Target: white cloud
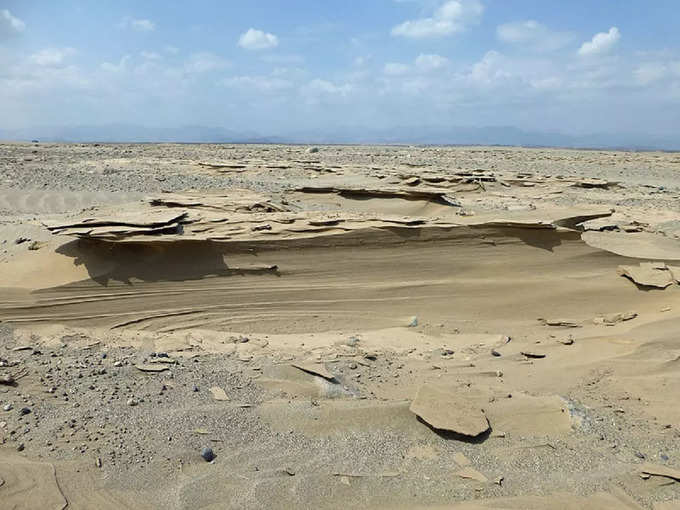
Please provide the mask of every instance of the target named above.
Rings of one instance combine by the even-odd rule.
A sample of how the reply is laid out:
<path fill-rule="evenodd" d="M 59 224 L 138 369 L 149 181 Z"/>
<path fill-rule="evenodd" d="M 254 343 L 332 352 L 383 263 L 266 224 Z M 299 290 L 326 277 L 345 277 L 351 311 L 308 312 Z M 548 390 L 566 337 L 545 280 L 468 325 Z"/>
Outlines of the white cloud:
<path fill-rule="evenodd" d="M 130 21 L 130 26 L 137 31 L 146 32 L 155 30 L 155 23 L 147 19 L 134 19 Z"/>
<path fill-rule="evenodd" d="M 603 54 L 608 52 L 617 44 L 621 37 L 619 29 L 616 27 L 611 27 L 608 32 L 602 32 L 594 35 L 591 41 L 587 41 L 583 43 L 578 52 L 579 55 L 584 56 L 589 56 Z"/>
<path fill-rule="evenodd" d="M 156 26 L 154 22 L 150 20 L 146 19 L 138 19 L 126 17 L 118 25 L 118 27 L 124 29 L 128 28 L 136 31 L 143 32 L 150 32 L 155 30 Z"/>
<path fill-rule="evenodd" d="M 383 69 L 383 71 L 386 75 L 395 76 L 403 75 L 409 72 L 410 69 L 408 65 L 400 63 L 386 63 Z"/>
<path fill-rule="evenodd" d="M 140 51 L 140 56 L 148 60 L 159 60 L 163 57 L 161 55 L 155 52 L 145 51 Z"/>
<path fill-rule="evenodd" d="M 486 53 L 481 60 L 473 65 L 469 77 L 472 81 L 487 85 L 495 84 L 499 80 L 507 79 L 510 75 L 503 64 L 505 59 L 503 55 L 498 52 L 491 50 Z"/>
<path fill-rule="evenodd" d="M 201 73 L 223 69 L 229 65 L 229 61 L 218 55 L 208 52 L 199 52 L 191 55 L 185 65 L 185 71 L 192 73 Z"/>
<path fill-rule="evenodd" d="M 258 50 L 269 49 L 277 47 L 279 42 L 276 35 L 252 28 L 245 32 L 239 37 L 238 46 L 248 50 Z"/>
<path fill-rule="evenodd" d="M 75 50 L 72 48 L 48 48 L 31 55 L 30 60 L 34 63 L 40 66 L 60 66 L 67 57 L 74 54 Z"/>
<path fill-rule="evenodd" d="M 670 60 L 662 61 L 657 61 L 641 62 L 633 72 L 636 82 L 640 85 L 647 85 L 669 78 L 675 78 L 680 77 L 680 61 L 676 60 Z M 679 84 L 675 83 L 676 87 Z"/>
<path fill-rule="evenodd" d="M 478 23 L 485 8 L 479 0 L 448 0 L 435 11 L 432 16 L 406 21 L 394 27 L 391 32 L 393 36 L 401 36 L 415 39 L 446 36 L 461 32 L 471 25 Z"/>
<path fill-rule="evenodd" d="M 436 54 L 420 54 L 415 61 L 416 67 L 420 69 L 425 71 L 429 71 L 439 69 L 446 67 L 449 63 L 449 59 Z"/>
<path fill-rule="evenodd" d="M 222 85 L 229 87 L 240 88 L 247 90 L 256 90 L 260 92 L 267 93 L 277 92 L 291 88 L 293 84 L 289 81 L 275 76 L 236 76 L 234 77 L 227 78 L 221 81 Z"/>
<path fill-rule="evenodd" d="M 264 54 L 259 58 L 263 61 L 268 63 L 284 65 L 302 65 L 305 61 L 304 56 L 291 54 L 292 55 L 270 54 Z"/>
<path fill-rule="evenodd" d="M 11 14 L 9 10 L 3 8 L 0 12 L 0 40 L 20 33 L 25 30 L 25 23 L 21 20 Z"/>
<path fill-rule="evenodd" d="M 117 73 L 126 70 L 127 66 L 127 62 L 129 61 L 130 57 L 129 55 L 124 55 L 117 64 L 109 62 L 105 62 L 100 65 L 101 69 L 107 72 L 113 73 Z"/>
<path fill-rule="evenodd" d="M 326 95 L 344 97 L 348 95 L 352 90 L 352 84 L 347 84 L 339 85 L 329 81 L 321 79 L 314 79 L 307 84 L 303 89 L 303 93 L 307 95 L 318 95 L 322 94 Z"/>
<path fill-rule="evenodd" d="M 525 20 L 527 21 L 512 22 L 497 26 L 497 36 L 499 40 L 506 43 L 527 46 L 536 51 L 552 51 L 563 47 L 570 43 L 573 39 L 573 34 L 566 32 L 555 32 L 534 20 Z"/>

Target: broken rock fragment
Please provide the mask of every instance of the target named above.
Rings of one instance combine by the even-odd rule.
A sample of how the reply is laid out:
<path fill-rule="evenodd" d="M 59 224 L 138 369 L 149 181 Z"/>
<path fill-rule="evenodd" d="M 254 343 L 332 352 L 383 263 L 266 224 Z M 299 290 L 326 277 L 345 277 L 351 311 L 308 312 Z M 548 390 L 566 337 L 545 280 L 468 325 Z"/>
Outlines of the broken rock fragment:
<path fill-rule="evenodd" d="M 622 313 L 617 313 L 596 317 L 593 322 L 596 324 L 614 325 L 618 323 L 628 321 L 636 318 L 639 315 L 635 312 L 620 312 Z"/>
<path fill-rule="evenodd" d="M 478 471 L 470 467 L 466 467 L 457 473 L 458 476 L 464 479 L 468 479 L 480 482 L 481 483 L 488 483 L 488 478 Z"/>
<path fill-rule="evenodd" d="M 490 428 L 489 423 L 482 409 L 467 396 L 455 390 L 449 390 L 430 385 L 425 385 L 420 388 L 416 397 L 410 406 L 410 410 L 433 428 L 454 433 L 473 438 L 487 432 Z"/>
<path fill-rule="evenodd" d="M 674 280 L 673 274 L 664 262 L 643 262 L 636 266 L 623 265 L 618 267 L 618 272 L 621 276 L 625 276 L 639 286 L 644 287 L 651 287 L 664 289 L 673 284 Z"/>
<path fill-rule="evenodd" d="M 327 370 L 323 364 L 311 362 L 301 362 L 297 363 L 293 363 L 292 366 L 298 369 L 313 375 L 319 376 L 331 382 L 335 382 L 335 376 Z"/>

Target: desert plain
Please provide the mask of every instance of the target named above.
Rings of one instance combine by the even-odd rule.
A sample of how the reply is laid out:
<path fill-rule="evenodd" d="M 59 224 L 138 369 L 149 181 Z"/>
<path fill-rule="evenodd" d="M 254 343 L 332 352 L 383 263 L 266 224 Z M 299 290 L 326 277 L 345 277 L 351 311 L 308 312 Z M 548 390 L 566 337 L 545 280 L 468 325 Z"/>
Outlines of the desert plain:
<path fill-rule="evenodd" d="M 479 147 L 6 143 L 0 146 L 0 509 L 436 508 L 441 509 L 680 509 L 680 157 L 678 153 Z"/>

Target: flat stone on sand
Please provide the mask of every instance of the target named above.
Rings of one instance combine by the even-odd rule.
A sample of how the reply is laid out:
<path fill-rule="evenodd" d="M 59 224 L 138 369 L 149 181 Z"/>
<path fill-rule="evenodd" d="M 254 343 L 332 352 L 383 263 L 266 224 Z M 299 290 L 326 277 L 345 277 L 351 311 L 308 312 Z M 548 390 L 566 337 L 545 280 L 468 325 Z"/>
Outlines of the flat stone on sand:
<path fill-rule="evenodd" d="M 446 390 L 430 385 L 424 385 L 419 390 L 415 400 L 411 403 L 410 410 L 435 429 L 448 431 L 470 437 L 476 437 L 489 430 L 489 422 L 481 409 L 467 397 L 452 390 Z"/>
<path fill-rule="evenodd" d="M 225 390 L 219 387 L 216 386 L 214 387 L 209 388 L 209 390 L 215 400 L 220 401 L 226 401 L 230 400 L 226 393 Z"/>
<path fill-rule="evenodd" d="M 319 376 L 330 381 L 335 382 L 335 376 L 327 370 L 323 364 L 312 362 L 300 362 L 298 363 L 292 363 L 292 366 L 310 374 Z"/>
<path fill-rule="evenodd" d="M 169 369 L 168 368 L 168 367 L 163 365 L 145 364 L 138 364 L 134 366 L 139 370 L 145 372 L 161 372 Z"/>
<path fill-rule="evenodd" d="M 619 266 L 618 270 L 619 274 L 628 278 L 638 285 L 645 287 L 665 288 L 673 284 L 674 280 L 673 275 L 664 262 L 642 262 L 638 267 L 634 266 Z"/>

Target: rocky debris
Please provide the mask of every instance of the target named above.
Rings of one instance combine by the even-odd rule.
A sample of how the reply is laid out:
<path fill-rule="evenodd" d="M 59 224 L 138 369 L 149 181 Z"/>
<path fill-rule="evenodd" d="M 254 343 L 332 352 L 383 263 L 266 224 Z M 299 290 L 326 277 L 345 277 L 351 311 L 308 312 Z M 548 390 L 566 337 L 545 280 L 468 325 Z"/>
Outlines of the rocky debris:
<path fill-rule="evenodd" d="M 199 165 L 197 166 L 213 169 L 236 171 L 242 172 L 246 169 L 248 165 L 242 163 L 222 162 L 199 162 L 195 164 Z"/>
<path fill-rule="evenodd" d="M 350 186 L 335 184 L 331 185 L 315 184 L 310 184 L 298 187 L 294 190 L 301 193 L 333 193 L 341 196 L 348 197 L 402 198 L 408 200 L 423 200 L 458 207 L 460 206 L 459 202 L 451 194 L 456 189 L 446 188 L 437 188 L 421 186 L 416 187 L 407 185 L 404 187 L 392 187 Z"/>
<path fill-rule="evenodd" d="M 589 189 L 608 189 L 619 186 L 619 183 L 615 181 L 609 181 L 601 179 L 595 178 L 588 178 L 575 181 L 573 185 L 577 187 Z"/>
<path fill-rule="evenodd" d="M 618 274 L 629 279 L 637 285 L 641 287 L 647 287 L 664 289 L 673 284 L 675 280 L 674 276 L 669 267 L 664 262 L 643 262 L 638 265 L 640 266 L 622 265 L 618 267 Z"/>
<path fill-rule="evenodd" d="M 577 328 L 582 326 L 578 322 L 566 319 L 554 318 L 550 318 L 544 319 L 542 318 L 538 320 L 544 324 L 544 325 L 554 327 L 558 327 Z"/>
<path fill-rule="evenodd" d="M 629 321 L 636 318 L 639 315 L 635 312 L 621 312 L 597 317 L 593 320 L 594 324 L 601 324 L 611 326 L 623 322 Z"/>
<path fill-rule="evenodd" d="M 446 390 L 429 384 L 421 387 L 415 399 L 411 404 L 410 410 L 429 425 L 438 430 L 447 431 L 472 438 L 477 437 L 489 430 L 490 426 L 488 421 L 481 408 L 470 397 L 463 395 L 461 391 Z"/>

